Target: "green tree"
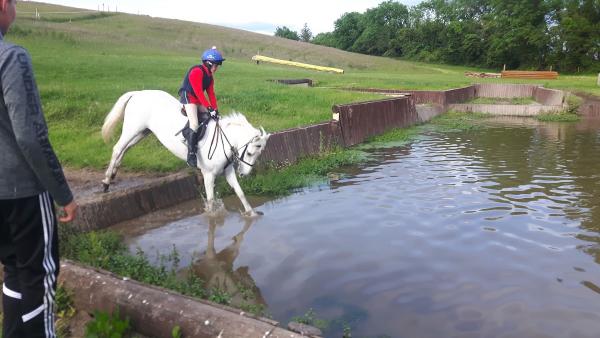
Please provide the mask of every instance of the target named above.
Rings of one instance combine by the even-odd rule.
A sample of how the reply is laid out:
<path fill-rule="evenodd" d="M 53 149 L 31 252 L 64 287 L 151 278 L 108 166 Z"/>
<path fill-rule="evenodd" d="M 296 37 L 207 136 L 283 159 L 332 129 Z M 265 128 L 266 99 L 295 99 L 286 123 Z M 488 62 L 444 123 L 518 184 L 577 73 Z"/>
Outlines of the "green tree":
<path fill-rule="evenodd" d="M 344 50 L 348 50 L 352 47 L 356 40 L 362 33 L 364 29 L 363 23 L 361 19 L 363 15 L 357 12 L 344 13 L 338 20 L 336 20 L 334 25 L 335 27 L 333 34 L 337 42 L 337 47 Z"/>
<path fill-rule="evenodd" d="M 408 22 L 408 10 L 406 6 L 392 0 L 388 0 L 379 4 L 378 6 L 367 10 L 361 19 L 364 29 L 361 34 L 355 41 L 351 48 L 354 51 L 367 54 L 376 55 L 397 56 L 401 55 L 401 51 L 393 48 L 391 42 L 394 37 L 398 35 L 400 29 L 406 26 Z"/>
<path fill-rule="evenodd" d="M 310 42 L 312 38 L 312 33 L 307 24 L 308 23 L 305 23 L 301 31 L 300 36 L 301 41 L 308 42 Z"/>
<path fill-rule="evenodd" d="M 505 63 L 509 69 L 547 69 L 551 66 L 562 71 L 600 71 L 600 0 L 427 0 L 409 8 L 394 1 L 388 0 L 362 13 L 346 13 L 336 20 L 334 32 L 315 36 L 316 43 L 371 55 L 398 56 L 424 61 L 501 68 Z"/>
<path fill-rule="evenodd" d="M 280 37 L 284 38 L 298 41 L 300 38 L 297 32 L 292 30 L 285 26 L 281 27 L 277 27 L 274 35 Z"/>
<path fill-rule="evenodd" d="M 324 33 L 320 33 L 315 36 L 312 40 L 313 45 L 314 44 L 321 45 L 331 47 L 335 47 L 337 46 L 337 42 L 333 33 L 331 32 L 326 32 Z"/>
<path fill-rule="evenodd" d="M 520 1 L 491 0 L 492 10 L 486 19 L 486 27 L 489 33 L 489 48 L 486 62 L 488 66 L 500 67 L 505 63 L 510 69 L 523 68 L 530 68 L 539 69 L 545 67 L 549 49 L 550 38 L 546 18 L 551 6 L 551 0 L 540 0 Z"/>
<path fill-rule="evenodd" d="M 583 70 L 600 71 L 600 2 L 592 0 L 565 0 L 563 5 L 556 13 L 556 19 L 557 25 L 551 28 L 553 38 L 551 45 L 552 54 L 551 57 L 551 63 L 559 69 L 569 71 L 578 71 Z"/>

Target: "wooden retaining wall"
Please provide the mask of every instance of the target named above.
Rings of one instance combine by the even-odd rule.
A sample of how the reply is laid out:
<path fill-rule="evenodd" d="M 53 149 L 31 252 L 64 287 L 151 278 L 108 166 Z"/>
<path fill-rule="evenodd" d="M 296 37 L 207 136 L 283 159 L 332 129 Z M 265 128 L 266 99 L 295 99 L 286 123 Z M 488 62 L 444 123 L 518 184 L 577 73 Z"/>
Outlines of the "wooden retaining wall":
<path fill-rule="evenodd" d="M 450 104 L 465 102 L 476 97 L 477 93 L 476 86 L 469 86 L 467 87 L 459 88 L 442 91 L 423 91 L 419 90 L 411 91 L 403 91 L 406 93 L 410 93 L 415 104 L 435 104 L 444 107 Z"/>
<path fill-rule="evenodd" d="M 579 113 L 588 117 L 600 117 L 600 99 L 596 100 L 592 99 L 586 99 L 580 107 L 579 112 Z"/>
<path fill-rule="evenodd" d="M 392 129 L 405 127 L 413 125 L 419 122 L 419 118 L 413 100 L 409 97 L 401 97 L 397 98 L 343 105 L 334 105 L 333 112 L 339 116 L 339 124 L 342 136 L 344 146 L 349 147 L 363 142 L 368 138 L 385 132 Z"/>
<path fill-rule="evenodd" d="M 406 91 L 406 93 L 410 93 L 414 103 L 417 104 L 435 104 L 443 106 L 447 105 L 446 104 L 446 96 L 444 91 L 432 91 L 416 90 L 411 91 Z"/>
<path fill-rule="evenodd" d="M 550 106 L 562 106 L 565 102 L 565 95 L 563 91 L 544 88 L 542 87 L 536 87 L 533 91 L 533 96 L 534 100 L 543 105 Z"/>
<path fill-rule="evenodd" d="M 444 91 L 444 92 L 446 98 L 445 105 L 460 103 L 464 102 L 469 101 L 477 97 L 477 86 L 469 86 L 467 87 L 453 89 Z"/>
<path fill-rule="evenodd" d="M 310 126 L 291 129 L 274 133 L 270 137 L 259 161 L 265 163 L 271 162 L 280 163 L 293 163 L 302 157 L 315 154 L 343 145 L 341 137 L 341 133 L 339 125 L 334 121 L 333 121 Z"/>
<path fill-rule="evenodd" d="M 476 93 L 477 97 L 496 98 L 506 98 L 529 97 L 534 97 L 534 88 L 540 87 L 536 85 L 520 84 L 476 84 Z"/>

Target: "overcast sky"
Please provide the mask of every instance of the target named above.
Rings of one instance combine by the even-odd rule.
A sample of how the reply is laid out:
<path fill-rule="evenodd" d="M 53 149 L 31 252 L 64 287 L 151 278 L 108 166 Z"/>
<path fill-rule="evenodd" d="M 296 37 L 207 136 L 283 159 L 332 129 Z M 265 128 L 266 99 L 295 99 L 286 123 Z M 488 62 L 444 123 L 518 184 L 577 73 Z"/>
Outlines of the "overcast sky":
<path fill-rule="evenodd" d="M 286 26 L 298 32 L 306 22 L 314 34 L 332 31 L 334 22 L 345 12 L 357 11 L 362 13 L 369 8 L 375 7 L 385 0 L 228 0 L 105 0 L 37 0 L 44 2 L 89 9 L 95 9 L 102 8 L 124 12 L 207 23 L 243 29 L 272 35 L 277 26 Z M 421 0 L 401 0 L 397 2 L 410 6 L 419 3 Z"/>

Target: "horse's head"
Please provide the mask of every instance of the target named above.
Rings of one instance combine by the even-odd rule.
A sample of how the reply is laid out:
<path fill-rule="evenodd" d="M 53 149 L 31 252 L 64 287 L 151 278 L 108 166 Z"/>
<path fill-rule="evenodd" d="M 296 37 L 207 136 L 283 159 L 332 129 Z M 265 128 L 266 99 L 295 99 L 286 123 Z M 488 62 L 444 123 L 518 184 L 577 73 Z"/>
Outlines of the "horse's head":
<path fill-rule="evenodd" d="M 260 130 L 254 129 L 254 133 L 249 141 L 244 145 L 238 149 L 238 154 L 239 160 L 237 164 L 237 169 L 238 173 L 241 177 L 249 175 L 252 170 L 254 165 L 265 147 L 268 139 L 270 136 L 261 126 Z"/>

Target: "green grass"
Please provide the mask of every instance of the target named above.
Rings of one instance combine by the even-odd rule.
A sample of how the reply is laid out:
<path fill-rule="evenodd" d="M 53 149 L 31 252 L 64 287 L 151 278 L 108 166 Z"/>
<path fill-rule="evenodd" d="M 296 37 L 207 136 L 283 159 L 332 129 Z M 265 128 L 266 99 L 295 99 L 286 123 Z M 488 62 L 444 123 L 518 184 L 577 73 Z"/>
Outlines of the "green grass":
<path fill-rule="evenodd" d="M 467 131 L 484 127 L 478 122 L 484 119 L 493 117 L 492 115 L 483 113 L 471 113 L 450 111 L 450 112 L 440 115 L 434 118 L 429 125 L 423 126 L 427 129 L 434 130 L 440 132 Z"/>
<path fill-rule="evenodd" d="M 265 169 L 258 172 L 254 172 L 251 176 L 239 181 L 245 193 L 251 195 L 276 197 L 285 196 L 298 189 L 317 184 L 323 184 L 328 182 L 328 178 L 331 173 L 342 169 L 345 167 L 365 162 L 368 159 L 366 153 L 355 149 L 338 149 L 306 158 L 293 165 L 280 167 L 272 165 L 267 165 Z M 233 190 L 229 186 L 224 179 L 219 179 L 217 183 L 217 193 L 222 196 L 232 194 Z"/>
<path fill-rule="evenodd" d="M 540 121 L 547 122 L 577 122 L 581 119 L 580 118 L 577 114 L 565 113 L 543 113 L 545 114 L 540 114 L 536 116 L 536 119 Z"/>

